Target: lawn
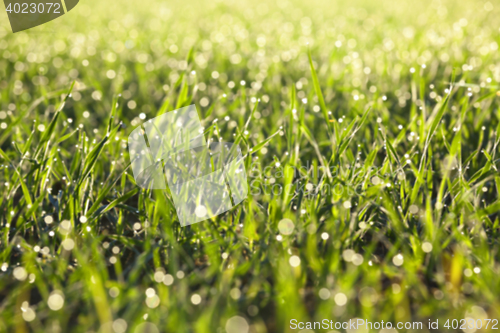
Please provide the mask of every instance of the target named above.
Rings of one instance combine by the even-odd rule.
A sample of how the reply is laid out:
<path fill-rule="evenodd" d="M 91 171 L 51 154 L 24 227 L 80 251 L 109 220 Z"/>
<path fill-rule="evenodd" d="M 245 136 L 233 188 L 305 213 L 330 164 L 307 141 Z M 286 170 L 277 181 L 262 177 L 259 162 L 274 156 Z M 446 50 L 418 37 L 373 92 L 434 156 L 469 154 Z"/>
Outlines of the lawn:
<path fill-rule="evenodd" d="M 422 329 L 399 329 L 398 332 L 430 332 L 427 322 L 439 320 L 439 332 L 486 332 L 499 330 L 500 308 L 500 222 L 499 175 L 500 111 L 499 4 L 492 0 L 310 1 L 188 0 L 181 2 L 150 0 L 99 1 L 82 0 L 71 12 L 45 25 L 13 34 L 2 6 L 0 35 L 0 332 L 122 333 L 189 332 L 231 333 L 300 332 L 290 322 L 357 320 L 424 323 Z M 195 103 L 207 139 L 239 143 L 245 160 L 249 193 L 246 200 L 221 216 L 181 228 L 169 191 L 143 189 L 137 185 L 131 169 L 127 139 L 134 128 L 159 115 Z M 451 327 L 452 319 L 482 321 L 482 329 Z M 392 332 L 388 330 L 329 328 L 313 332 Z"/>

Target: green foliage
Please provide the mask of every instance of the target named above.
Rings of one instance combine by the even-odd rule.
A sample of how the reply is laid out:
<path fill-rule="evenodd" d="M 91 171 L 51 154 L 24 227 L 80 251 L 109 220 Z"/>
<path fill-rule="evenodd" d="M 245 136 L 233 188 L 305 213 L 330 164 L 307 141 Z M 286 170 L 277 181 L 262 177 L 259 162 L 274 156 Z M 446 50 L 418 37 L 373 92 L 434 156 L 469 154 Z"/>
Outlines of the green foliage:
<path fill-rule="evenodd" d="M 141 2 L 130 0 L 111 3 L 87 0 L 62 18 L 26 32 L 10 34 L 6 19 L 0 22 L 0 332 L 143 332 L 154 325 L 162 332 L 245 332 L 240 316 L 251 326 L 250 332 L 290 332 L 289 320 L 309 321 L 327 319 L 345 321 L 356 317 L 374 321 L 423 321 L 454 318 L 499 318 L 500 269 L 499 265 L 500 177 L 498 173 L 499 130 L 498 5 L 475 0 L 404 2 L 354 0 L 347 3 L 285 1 Z M 143 190 L 134 183 L 126 139 L 132 130 L 149 118 L 195 102 L 205 127 L 205 138 L 239 143 L 245 155 L 250 194 L 246 200 L 226 214 L 181 229 L 169 192 Z"/>

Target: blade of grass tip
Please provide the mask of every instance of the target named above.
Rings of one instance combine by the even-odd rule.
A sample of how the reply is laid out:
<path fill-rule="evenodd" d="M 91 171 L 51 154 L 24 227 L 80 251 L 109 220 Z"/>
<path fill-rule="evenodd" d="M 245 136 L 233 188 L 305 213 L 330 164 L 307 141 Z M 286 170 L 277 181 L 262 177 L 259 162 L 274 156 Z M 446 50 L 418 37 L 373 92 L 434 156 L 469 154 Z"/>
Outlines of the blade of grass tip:
<path fill-rule="evenodd" d="M 290 100 L 290 106 L 291 110 L 295 109 L 297 105 L 296 96 L 296 90 L 295 85 L 292 85 Z"/>
<path fill-rule="evenodd" d="M 499 142 L 500 140 L 500 122 L 499 122 L 496 129 L 496 133 L 495 134 L 497 138 L 497 142 Z"/>
<path fill-rule="evenodd" d="M 498 200 L 493 203 L 482 209 L 476 214 L 481 217 L 482 217 L 485 215 L 492 215 L 499 211 L 500 211 L 500 200 Z"/>
<path fill-rule="evenodd" d="M 250 145 L 248 141 L 245 137 L 245 135 L 244 133 L 247 127 L 246 127 L 253 114 L 254 109 L 255 111 L 256 106 L 255 106 L 253 111 L 252 112 L 249 119 L 245 125 L 244 126 L 242 130 L 241 130 L 237 127 L 236 126 L 237 135 L 234 141 L 233 140 L 233 144 L 237 144 L 241 139 L 247 146 L 248 149 Z"/>
<path fill-rule="evenodd" d="M 32 206 L 32 202 L 29 190 L 28 189 L 22 178 L 18 168 L 14 168 L 17 175 L 22 188 L 22 191 L 25 197 L 25 199 L 28 205 Z M 8 164 L 12 165 L 12 162 L 6 153 L 0 148 L 0 155 L 5 159 Z M 36 217 L 33 213 L 33 218 L 36 224 Z"/>
<path fill-rule="evenodd" d="M 60 113 L 64 107 L 66 102 L 68 99 L 74 87 L 76 81 L 73 81 L 71 86 L 68 91 L 63 101 L 60 106 L 57 110 L 55 114 L 46 131 L 44 131 L 34 155 L 36 160 L 36 158 L 42 149 L 43 144 L 49 140 L 55 129 Z"/>
<path fill-rule="evenodd" d="M 426 138 L 426 147 L 427 147 L 431 139 L 443 116 L 453 90 L 455 79 L 455 70 L 453 70 L 449 92 L 440 108 L 439 109 L 431 124 L 428 134 Z"/>
<path fill-rule="evenodd" d="M 356 132 L 352 133 L 351 132 L 358 121 L 358 119 L 354 119 L 343 132 L 340 142 L 340 147 L 337 155 L 341 155 L 345 150 L 352 139 L 355 133 Z"/>
<path fill-rule="evenodd" d="M 63 170 L 64 174 L 68 181 L 71 181 L 72 178 L 67 167 L 65 163 L 60 160 L 62 159 L 58 159 L 58 164 Z"/>
<path fill-rule="evenodd" d="M 257 108 L 260 101 L 260 97 L 255 104 L 253 109 L 252 110 L 250 115 L 245 124 L 243 132 L 247 129 L 250 122 Z"/>
<path fill-rule="evenodd" d="M 234 146 L 239 144 L 241 140 L 245 143 L 247 149 L 249 149 L 250 146 L 249 143 L 244 136 L 244 132 L 241 132 L 236 126 L 237 135 L 233 143 Z"/>
<path fill-rule="evenodd" d="M 28 208 L 32 207 L 33 203 L 30 193 L 21 175 L 20 171 L 16 168 L 15 170 L 19 180 L 27 205 Z M 33 221 L 36 225 L 38 231 L 39 227 L 37 221 L 36 214 L 35 216 L 34 210 L 31 215 L 32 219 L 33 217 Z"/>
<path fill-rule="evenodd" d="M 356 132 L 362 127 L 366 120 L 368 116 L 372 109 L 372 108 L 370 105 L 367 110 L 365 112 L 361 118 L 360 122 L 355 131 Z"/>
<path fill-rule="evenodd" d="M 320 86 L 316 71 L 313 64 L 312 57 L 310 51 L 310 49 L 308 49 L 308 55 L 311 73 L 313 81 L 313 85 L 323 114 L 329 133 L 330 134 L 332 127 L 329 120 L 328 112 L 323 96 Z"/>
<path fill-rule="evenodd" d="M 45 198 L 45 196 L 42 196 L 42 195 L 38 197 L 34 203 L 32 203 L 31 207 L 27 212 L 27 216 L 33 215 L 34 216 L 35 216 L 35 212 L 38 208 L 40 204 Z M 36 218 L 35 220 L 34 220 L 37 225 L 38 228 L 38 224 Z"/>
<path fill-rule="evenodd" d="M 32 201 L 30 193 L 25 183 L 21 174 L 17 168 L 15 170 L 18 177 L 19 181 L 21 185 L 22 191 L 24 195 L 24 197 L 28 205 L 30 206 L 32 205 Z M 34 218 L 35 220 L 35 216 L 33 216 Z"/>
<path fill-rule="evenodd" d="M 73 131 L 65 135 L 57 140 L 56 143 L 59 144 L 70 138 L 70 137 L 79 132 L 80 129 L 78 128 Z"/>

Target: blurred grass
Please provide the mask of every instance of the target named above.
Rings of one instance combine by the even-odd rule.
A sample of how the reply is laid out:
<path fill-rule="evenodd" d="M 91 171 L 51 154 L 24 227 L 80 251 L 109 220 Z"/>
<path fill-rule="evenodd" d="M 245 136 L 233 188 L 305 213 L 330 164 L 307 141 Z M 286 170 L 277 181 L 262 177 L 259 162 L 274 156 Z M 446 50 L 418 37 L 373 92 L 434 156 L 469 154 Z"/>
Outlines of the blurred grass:
<path fill-rule="evenodd" d="M 0 146 L 1 161 L 0 332 L 156 332 L 245 332 L 245 321 L 253 332 L 287 332 L 291 318 L 300 321 L 330 319 L 345 321 L 356 317 L 376 321 L 418 321 L 499 317 L 499 199 L 498 148 L 500 128 L 498 107 L 500 78 L 498 4 L 476 0 L 404 2 L 354 0 L 348 3 L 312 1 L 306 3 L 286 1 L 266 2 L 229 1 L 168 3 L 157 1 L 84 2 L 58 20 L 25 32 L 11 34 L 5 12 L 0 23 Z M 220 217 L 181 229 L 168 194 L 138 189 L 130 172 L 126 137 L 142 120 L 190 103 L 196 103 L 208 137 L 239 142 L 247 156 L 250 195 L 244 203 Z"/>

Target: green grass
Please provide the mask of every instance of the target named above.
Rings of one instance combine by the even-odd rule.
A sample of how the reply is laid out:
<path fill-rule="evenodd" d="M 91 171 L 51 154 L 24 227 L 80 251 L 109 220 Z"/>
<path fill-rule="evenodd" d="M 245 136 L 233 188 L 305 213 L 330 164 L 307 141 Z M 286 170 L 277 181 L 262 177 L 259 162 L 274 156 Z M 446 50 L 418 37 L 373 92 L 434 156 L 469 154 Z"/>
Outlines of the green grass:
<path fill-rule="evenodd" d="M 500 79 L 498 5 L 480 0 L 403 2 L 353 0 L 346 3 L 322 1 L 292 2 L 186 1 L 182 3 L 84 0 L 73 11 L 49 24 L 12 35 L 4 12 L 0 25 L 0 268 L 0 332 L 142 332 L 154 325 L 160 332 L 246 332 L 238 316 L 250 325 L 250 332 L 291 332 L 289 320 L 307 321 L 327 319 L 346 321 L 353 317 L 394 322 L 440 320 L 441 332 L 446 319 L 500 318 L 499 210 Z M 192 103 L 196 104 L 209 138 L 238 142 L 246 156 L 250 195 L 241 205 L 211 220 L 181 229 L 168 192 L 140 190 L 133 179 L 126 140 L 130 132 L 141 123 L 141 112 L 148 118 Z"/>

